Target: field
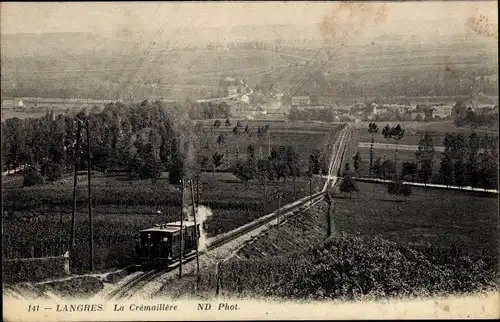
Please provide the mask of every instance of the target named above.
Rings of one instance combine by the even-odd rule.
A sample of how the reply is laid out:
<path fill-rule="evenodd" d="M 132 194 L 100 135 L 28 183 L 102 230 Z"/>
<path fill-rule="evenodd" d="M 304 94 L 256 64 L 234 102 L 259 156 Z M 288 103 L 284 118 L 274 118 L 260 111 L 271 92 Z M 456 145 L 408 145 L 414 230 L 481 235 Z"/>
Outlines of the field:
<path fill-rule="evenodd" d="M 231 164 L 235 164 L 235 159 L 238 147 L 240 158 L 244 159 L 246 156 L 248 145 L 254 145 L 256 156 L 259 157 L 261 152 L 264 157 L 269 154 L 269 148 L 279 145 L 286 146 L 290 145 L 295 147 L 301 162 L 301 166 L 304 171 L 307 169 L 309 155 L 313 152 L 314 149 L 319 149 L 321 153 L 326 156 L 330 153 L 327 149 L 329 143 L 333 142 L 332 139 L 340 128 L 339 125 L 325 124 L 321 127 L 315 124 L 309 123 L 298 124 L 283 122 L 276 122 L 242 121 L 241 134 L 237 136 L 233 134 L 232 129 L 236 124 L 236 120 L 230 121 L 234 124 L 226 128 L 223 120 L 220 128 L 211 130 L 210 126 L 214 121 L 204 121 L 204 132 L 200 139 L 200 142 L 204 155 L 210 157 L 213 150 L 225 154 L 225 144 L 217 146 L 217 138 L 222 133 L 226 137 L 229 156 L 228 160 Z M 257 135 L 257 127 L 269 125 L 270 129 L 270 136 L 268 141 L 267 136 L 259 139 Z M 244 133 L 244 129 L 247 123 L 252 134 L 248 135 Z"/>
<path fill-rule="evenodd" d="M 116 174 L 95 174 L 92 179 L 92 191 L 95 251 L 95 267 L 100 269 L 132 262 L 137 231 L 157 223 L 173 221 L 180 217 L 180 191 L 168 183 L 168 174 L 164 173 L 154 185 L 149 181 L 128 181 L 124 175 Z M 8 257 L 18 257 L 29 256 L 32 245 L 35 256 L 46 255 L 53 251 L 54 245 L 60 243 L 66 251 L 70 236 L 72 197 L 72 178 L 68 177 L 61 181 L 41 186 L 21 188 L 19 179 L 6 183 L 3 192 L 4 254 Z M 268 182 L 267 187 L 267 206 L 263 205 L 264 194 L 262 185 L 257 181 L 251 181 L 247 184 L 240 181 L 230 173 L 214 173 L 209 172 L 202 175 L 202 187 L 200 203 L 212 210 L 212 215 L 204 224 L 206 234 L 210 237 L 229 231 L 272 211 L 277 208 L 276 192 L 283 192 L 282 205 L 294 200 L 294 187 L 296 199 L 309 194 L 308 177 L 298 178 L 294 184 L 290 178 L 285 182 Z M 88 259 L 88 238 L 89 226 L 87 204 L 86 176 L 79 176 L 77 194 L 76 237 L 78 257 L 74 260 L 75 267 L 85 270 Z M 296 146 L 302 159 L 308 157 L 307 153 L 313 148 L 324 149 L 328 143 L 326 132 L 309 136 L 305 142 L 298 134 L 282 132 L 279 140 L 281 144 L 287 143 Z M 313 189 L 322 189 L 323 180 L 316 177 L 313 181 Z"/>
<path fill-rule="evenodd" d="M 498 245 L 498 233 L 499 229 L 498 212 L 498 196 L 483 197 L 470 193 L 447 190 L 426 189 L 413 187 L 411 195 L 406 202 L 401 198 L 395 198 L 387 194 L 385 185 L 357 182 L 360 193 L 351 199 L 347 198 L 336 199 L 335 218 L 337 230 L 346 232 L 372 236 L 379 235 L 389 240 L 400 243 L 406 243 L 423 244 L 430 243 L 444 247 L 449 247 L 454 244 L 469 253 L 496 252 L 497 248 L 492 245 Z"/>

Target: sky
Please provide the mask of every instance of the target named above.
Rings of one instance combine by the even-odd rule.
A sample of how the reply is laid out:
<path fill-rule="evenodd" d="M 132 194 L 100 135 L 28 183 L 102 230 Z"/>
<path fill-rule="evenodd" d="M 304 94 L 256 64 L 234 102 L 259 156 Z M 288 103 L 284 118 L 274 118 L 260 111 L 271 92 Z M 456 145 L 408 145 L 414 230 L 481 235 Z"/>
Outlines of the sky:
<path fill-rule="evenodd" d="M 1 34 L 24 33 L 75 32 L 107 32 L 119 30 L 156 30 L 166 23 L 166 27 L 183 27 L 187 25 L 195 27 L 209 27 L 233 25 L 298 24 L 316 24 L 340 5 L 337 3 L 315 2 L 276 2 L 271 2 L 104 2 L 55 2 L 1 3 L 0 12 Z M 440 2 L 434 1 L 425 3 L 419 2 L 397 3 L 385 2 L 386 11 L 383 26 L 389 30 L 398 28 L 402 20 L 416 29 L 427 29 L 429 20 L 438 21 L 452 20 L 465 21 L 474 12 L 479 12 L 488 17 L 489 22 L 498 27 L 497 2 L 471 1 L 473 2 L 455 1 Z M 439 28 L 451 28 L 445 25 L 434 24 Z M 379 3 L 374 6 L 383 6 Z"/>

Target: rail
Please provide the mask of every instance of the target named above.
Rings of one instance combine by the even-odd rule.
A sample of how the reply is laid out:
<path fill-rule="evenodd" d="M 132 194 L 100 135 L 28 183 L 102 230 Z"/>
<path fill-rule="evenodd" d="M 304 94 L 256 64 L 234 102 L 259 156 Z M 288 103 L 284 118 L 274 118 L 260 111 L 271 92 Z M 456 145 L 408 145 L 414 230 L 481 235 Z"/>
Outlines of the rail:
<path fill-rule="evenodd" d="M 208 244 L 205 250 L 199 252 L 200 256 L 207 252 L 217 248 L 266 224 L 267 224 L 278 218 L 278 212 L 274 211 L 249 223 L 235 229 L 227 233 L 220 235 Z M 117 299 L 122 298 L 163 274 L 172 271 L 180 265 L 180 262 L 177 262 L 164 269 L 152 270 L 144 273 L 128 281 L 123 285 L 116 289 L 106 296 L 107 299 Z M 329 180 L 326 181 L 323 190 L 302 198 L 286 205 L 280 209 L 279 217 L 284 219 L 293 214 L 299 213 L 306 210 L 326 196 Z M 329 172 L 335 171 L 334 167 L 342 165 L 342 159 L 345 153 L 346 145 L 345 139 L 349 140 L 350 129 L 346 128 L 342 130 L 338 139 L 334 144 L 333 151 L 334 152 L 329 165 Z M 196 257 L 191 254 L 183 260 L 183 264 L 191 261 Z M 332 177 L 332 186 L 337 183 L 337 177 Z"/>

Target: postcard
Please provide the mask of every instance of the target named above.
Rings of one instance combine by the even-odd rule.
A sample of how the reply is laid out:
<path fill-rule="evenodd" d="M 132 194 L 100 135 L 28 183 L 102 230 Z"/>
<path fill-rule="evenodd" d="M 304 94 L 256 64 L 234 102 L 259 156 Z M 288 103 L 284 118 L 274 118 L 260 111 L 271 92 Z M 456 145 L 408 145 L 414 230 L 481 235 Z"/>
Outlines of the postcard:
<path fill-rule="evenodd" d="M 1 112 L 3 320 L 8 321 L 144 321 L 325 319 L 499 318 L 498 115 L 498 9 L 496 1 L 313 2 L 245 1 L 230 2 L 10 2 L 1 4 Z"/>

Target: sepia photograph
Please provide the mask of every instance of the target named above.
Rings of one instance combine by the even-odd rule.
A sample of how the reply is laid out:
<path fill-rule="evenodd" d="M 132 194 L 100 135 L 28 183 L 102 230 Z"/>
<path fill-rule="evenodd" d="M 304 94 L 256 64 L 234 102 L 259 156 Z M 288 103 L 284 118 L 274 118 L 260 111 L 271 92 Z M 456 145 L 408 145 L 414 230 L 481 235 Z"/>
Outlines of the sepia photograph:
<path fill-rule="evenodd" d="M 4 321 L 144 321 L 320 319 L 500 318 L 500 227 L 499 212 L 498 3 L 494 1 L 226 1 L 110 2 L 1 2 L 0 7 L 1 77 L 1 172 L 3 315 Z"/>

